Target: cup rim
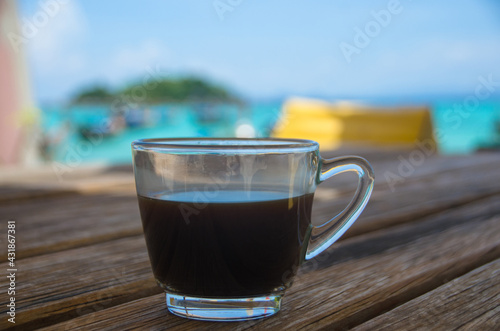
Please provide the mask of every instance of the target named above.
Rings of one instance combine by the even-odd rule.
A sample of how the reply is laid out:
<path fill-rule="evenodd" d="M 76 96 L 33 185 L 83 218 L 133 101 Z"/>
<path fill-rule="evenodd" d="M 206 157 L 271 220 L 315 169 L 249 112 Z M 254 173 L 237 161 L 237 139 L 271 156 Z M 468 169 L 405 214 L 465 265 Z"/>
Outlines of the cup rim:
<path fill-rule="evenodd" d="M 238 150 L 277 150 L 302 149 L 313 150 L 320 147 L 316 141 L 311 140 L 291 138 L 221 138 L 207 137 L 195 138 L 191 137 L 189 138 L 155 138 L 139 139 L 132 142 L 132 149 L 153 150 L 183 150 L 187 151 L 192 150 L 213 150 L 217 151 Z"/>

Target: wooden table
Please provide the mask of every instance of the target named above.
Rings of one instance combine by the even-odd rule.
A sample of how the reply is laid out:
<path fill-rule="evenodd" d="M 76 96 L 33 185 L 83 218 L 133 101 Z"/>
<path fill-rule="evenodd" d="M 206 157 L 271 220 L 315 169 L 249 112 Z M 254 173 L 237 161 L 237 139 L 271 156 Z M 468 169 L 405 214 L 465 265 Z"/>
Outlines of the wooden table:
<path fill-rule="evenodd" d="M 15 267 L 15 324 L 8 322 L 7 308 L 9 280 L 2 275 L 0 328 L 61 330 L 190 329 L 327 329 L 385 330 L 430 329 L 446 330 L 458 328 L 475 330 L 500 328 L 500 153 L 482 153 L 471 156 L 429 156 L 409 151 L 397 153 L 362 153 L 373 165 L 376 175 L 376 184 L 371 200 L 362 216 L 338 243 L 302 267 L 293 286 L 284 298 L 282 309 L 277 315 L 266 319 L 246 322 L 216 323 L 188 320 L 168 314 L 164 295 L 153 279 L 143 237 L 130 167 L 109 169 L 97 167 L 67 171 L 59 182 L 51 169 L 38 171 L 0 170 L 1 269 L 5 275 L 9 267 L 7 259 L 7 226 L 9 220 L 15 221 L 16 252 Z M 354 191 L 353 178 L 348 175 L 320 186 L 315 197 L 313 219 L 318 224 L 345 206 Z"/>

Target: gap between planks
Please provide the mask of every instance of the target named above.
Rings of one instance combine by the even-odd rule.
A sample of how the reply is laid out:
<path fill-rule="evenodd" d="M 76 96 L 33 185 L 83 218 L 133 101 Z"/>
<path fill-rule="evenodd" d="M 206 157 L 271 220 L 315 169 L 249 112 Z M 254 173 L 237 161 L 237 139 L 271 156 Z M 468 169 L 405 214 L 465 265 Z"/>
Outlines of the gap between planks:
<path fill-rule="evenodd" d="M 51 202 L 65 206 L 65 214 L 55 217 L 53 209 L 46 206 L 49 201 L 38 200 L 23 206 L 4 208 L 0 214 L 0 218 L 19 212 L 24 215 L 19 222 L 20 232 L 20 239 L 24 244 L 17 253 L 19 259 L 87 245 L 142 233 L 142 229 L 135 196 L 123 195 L 110 196 L 101 194 L 93 196 L 80 196 L 63 198 Z M 343 239 L 375 230 L 382 227 L 388 227 L 417 220 L 422 217 L 437 213 L 447 208 L 453 208 L 500 192 L 495 180 L 500 180 L 500 173 L 496 172 L 490 177 L 486 171 L 479 171 L 480 178 L 474 178 L 465 183 L 461 183 L 464 188 L 450 189 L 444 182 L 442 187 L 427 188 L 429 196 L 423 197 L 419 192 L 420 188 L 415 189 L 412 184 L 410 188 L 401 187 L 394 195 L 386 191 L 380 192 L 376 188 L 371 200 L 362 216 L 344 236 Z M 313 215 L 315 219 L 328 219 L 325 211 L 335 208 L 328 204 L 315 201 Z M 339 206 L 346 204 L 350 197 L 345 197 L 333 203 Z M 6 252 L 1 252 L 0 261 L 6 261 Z M 407 204 L 394 210 L 391 206 L 402 204 Z M 113 207 L 113 217 L 108 216 Z M 447 195 L 446 191 L 453 191 L 453 194 Z M 335 213 L 328 212 L 329 218 Z M 392 201 L 389 206 L 386 201 Z M 38 228 L 33 226 L 38 223 Z M 415 197 L 421 199 L 415 201 Z"/>
<path fill-rule="evenodd" d="M 383 330 L 413 330 L 417 329 L 468 330 L 493 330 L 500 325 L 500 258 L 480 267 L 429 292 L 368 321 L 355 328 L 356 331 Z"/>
<path fill-rule="evenodd" d="M 138 289 L 142 282 L 149 282 L 153 292 L 156 287 L 152 279 L 144 243 L 136 238 L 133 245 L 130 239 L 117 241 L 48 255 L 41 261 L 39 257 L 27 259 L 24 268 L 26 273 L 38 275 L 37 280 L 21 291 L 35 290 L 34 297 L 27 297 L 22 301 L 31 302 L 24 316 L 28 319 L 24 323 L 31 326 L 52 324 L 75 316 L 77 308 L 84 311 L 92 310 L 93 302 L 96 297 L 102 296 L 97 308 L 102 309 L 121 303 L 114 298 L 122 296 L 121 277 L 115 277 L 110 281 L 104 266 L 115 268 L 124 268 L 123 279 L 129 279 L 132 294 L 126 299 L 140 298 L 142 289 Z M 468 227 L 463 236 L 474 236 L 470 231 L 471 226 L 467 222 L 484 227 L 484 220 L 496 206 L 492 198 L 477 204 L 474 208 L 468 207 L 469 212 L 459 209 L 445 213 L 438 218 L 430 218 L 419 223 L 381 230 L 359 237 L 350 239 L 336 245 L 317 260 L 316 266 L 304 265 L 305 270 L 298 277 L 298 283 L 290 290 L 305 289 L 301 283 L 309 277 L 328 278 L 323 273 L 332 270 L 342 273 L 343 266 L 355 264 L 360 260 L 374 268 L 378 268 L 373 257 L 387 255 L 398 247 L 405 247 L 421 240 L 420 236 L 439 238 L 441 232 L 451 231 L 455 228 Z M 58 277 L 66 276 L 58 281 L 54 277 L 53 271 L 61 268 Z M 43 294 L 53 283 L 58 285 L 49 294 Z M 127 270 L 127 262 L 137 266 L 138 270 Z M 51 302 L 60 309 L 59 313 L 51 312 Z M 455 266 L 451 278 L 455 277 L 461 269 Z M 364 252 L 371 246 L 373 251 L 368 255 Z M 89 277 L 85 280 L 80 279 L 82 272 Z M 462 247 L 462 254 L 473 254 Z M 322 283 L 305 287 L 313 289 Z M 499 253 L 495 251 L 484 255 L 488 256 Z M 61 299 L 60 292 L 68 293 Z M 136 258 L 127 251 L 136 252 Z M 336 287 L 340 284 L 326 286 L 327 288 Z M 335 260 L 338 252 L 340 262 Z M 103 288 L 97 280 L 108 287 Z M 470 262 L 464 268 L 470 268 Z M 316 270 L 307 273 L 308 269 Z M 86 293 L 90 288 L 91 292 Z M 113 261 L 108 260 L 112 257 Z"/>
<path fill-rule="evenodd" d="M 415 241 L 370 257 L 347 261 L 331 268 L 321 269 L 300 275 L 284 301 L 282 311 L 275 316 L 267 319 L 247 322 L 222 324 L 188 320 L 173 316 L 166 311 L 163 294 L 155 295 L 86 315 L 47 328 L 47 330 L 55 330 L 63 328 L 80 329 L 96 328 L 101 330 L 145 328 L 165 329 L 175 327 L 181 330 L 188 330 L 193 328 L 210 329 L 279 329 L 288 328 L 323 329 L 328 330 L 349 328 L 371 319 L 392 308 L 432 290 L 447 282 L 489 262 L 500 257 L 500 225 L 498 217 L 477 223 L 468 223 L 427 236 Z M 416 231 L 415 227 L 411 227 L 405 231 Z"/>

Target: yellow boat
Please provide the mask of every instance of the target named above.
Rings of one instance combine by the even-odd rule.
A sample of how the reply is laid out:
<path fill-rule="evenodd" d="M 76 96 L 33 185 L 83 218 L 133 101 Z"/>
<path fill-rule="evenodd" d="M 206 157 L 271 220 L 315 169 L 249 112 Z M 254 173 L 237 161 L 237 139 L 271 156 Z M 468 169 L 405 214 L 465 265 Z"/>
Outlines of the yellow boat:
<path fill-rule="evenodd" d="M 374 107 L 348 102 L 329 103 L 321 100 L 298 98 L 291 98 L 284 103 L 281 116 L 273 130 L 272 135 L 279 138 L 295 138 L 310 139 L 319 142 L 322 149 L 335 149 L 348 146 L 369 147 L 413 148 L 416 143 L 423 142 L 436 146 L 436 142 L 433 133 L 433 127 L 429 108 L 425 106 L 393 107 Z"/>

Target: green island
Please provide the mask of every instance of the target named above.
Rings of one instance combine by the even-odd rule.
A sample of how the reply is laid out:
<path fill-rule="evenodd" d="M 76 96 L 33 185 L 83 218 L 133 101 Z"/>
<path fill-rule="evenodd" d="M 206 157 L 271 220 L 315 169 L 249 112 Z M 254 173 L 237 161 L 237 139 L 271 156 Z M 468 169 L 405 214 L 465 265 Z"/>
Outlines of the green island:
<path fill-rule="evenodd" d="M 169 79 L 165 78 L 157 79 L 152 79 L 146 82 L 139 82 L 131 84 L 120 90 L 114 91 L 104 86 L 95 86 L 84 89 L 76 94 L 71 101 L 72 104 L 102 103 L 111 103 L 117 100 L 127 99 L 138 103 L 149 104 L 170 102 L 175 103 L 191 102 L 236 103 L 238 104 L 243 102 L 240 98 L 223 87 L 212 83 L 197 77 L 189 77 L 185 78 Z"/>

